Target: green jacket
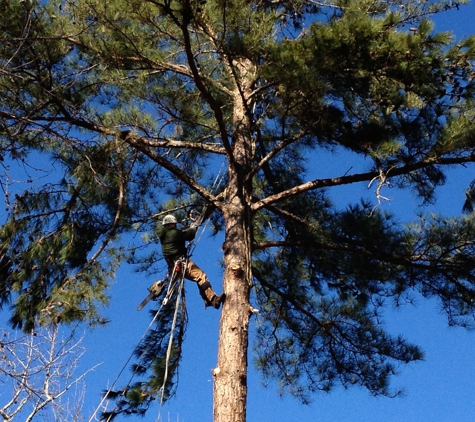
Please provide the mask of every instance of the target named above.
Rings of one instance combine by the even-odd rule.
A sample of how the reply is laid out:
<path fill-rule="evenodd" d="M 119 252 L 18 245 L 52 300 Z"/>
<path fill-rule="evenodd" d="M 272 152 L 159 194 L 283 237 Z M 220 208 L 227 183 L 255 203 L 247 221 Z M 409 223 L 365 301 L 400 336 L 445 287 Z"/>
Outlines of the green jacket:
<path fill-rule="evenodd" d="M 194 239 L 197 229 L 193 228 L 182 230 L 165 226 L 160 226 L 158 229 L 158 233 L 162 248 L 162 253 L 165 258 L 173 258 L 178 256 L 182 256 L 186 255 L 186 241 L 190 241 Z"/>

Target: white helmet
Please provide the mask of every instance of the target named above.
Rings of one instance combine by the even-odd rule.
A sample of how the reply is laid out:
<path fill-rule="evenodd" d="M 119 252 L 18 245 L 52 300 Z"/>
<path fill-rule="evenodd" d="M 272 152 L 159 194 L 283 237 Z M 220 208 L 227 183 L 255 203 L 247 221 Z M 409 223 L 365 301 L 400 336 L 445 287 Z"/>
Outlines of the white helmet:
<path fill-rule="evenodd" d="M 177 224 L 178 222 L 175 216 L 170 214 L 171 215 L 166 215 L 163 219 L 162 223 L 163 225 L 172 224 Z"/>

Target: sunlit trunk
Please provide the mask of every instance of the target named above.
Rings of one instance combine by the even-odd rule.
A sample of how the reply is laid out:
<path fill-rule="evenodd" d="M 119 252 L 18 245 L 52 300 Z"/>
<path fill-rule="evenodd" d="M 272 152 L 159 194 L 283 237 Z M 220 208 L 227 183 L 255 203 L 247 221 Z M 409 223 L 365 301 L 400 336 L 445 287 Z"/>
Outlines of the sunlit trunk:
<path fill-rule="evenodd" d="M 229 166 L 229 182 L 226 193 L 226 204 L 223 211 L 226 223 L 225 232 L 225 241 L 223 247 L 225 271 L 223 286 L 226 297 L 221 316 L 218 350 L 218 361 L 214 373 L 214 422 L 242 422 L 246 421 L 248 332 L 250 315 L 249 296 L 252 277 L 251 268 L 251 212 L 250 208 L 251 182 L 246 180 L 252 166 L 253 147 L 250 121 L 244 99 L 248 98 L 251 90 L 249 74 L 252 64 L 243 59 L 236 67 L 241 78 L 237 83 L 234 98 L 234 111 L 233 160 Z"/>
<path fill-rule="evenodd" d="M 224 290 L 226 294 L 226 300 L 222 309 L 219 338 L 217 366 L 214 371 L 214 422 L 242 422 L 246 420 L 247 378 L 247 370 L 248 328 L 249 324 L 250 260 L 248 237 L 249 233 L 245 216 L 247 213 L 240 203 L 229 207 L 226 226 L 227 232 L 224 248 L 225 271 L 224 282 Z"/>

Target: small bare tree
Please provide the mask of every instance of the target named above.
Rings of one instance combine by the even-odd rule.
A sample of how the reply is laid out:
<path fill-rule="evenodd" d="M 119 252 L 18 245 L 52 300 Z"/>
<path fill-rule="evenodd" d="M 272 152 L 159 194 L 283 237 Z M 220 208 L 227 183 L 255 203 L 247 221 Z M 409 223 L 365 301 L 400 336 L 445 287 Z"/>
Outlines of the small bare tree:
<path fill-rule="evenodd" d="M 54 325 L 26 334 L 19 335 L 0 329 L 0 416 L 6 421 L 32 421 L 35 416 L 42 416 L 51 421 L 64 421 L 73 422 L 83 420 L 81 412 L 84 399 L 85 387 L 84 378 L 91 368 L 79 375 L 74 374 L 78 367 L 78 362 L 85 352 L 85 348 L 81 346 L 82 338 L 77 339 L 74 330 L 64 337 L 59 325 Z"/>

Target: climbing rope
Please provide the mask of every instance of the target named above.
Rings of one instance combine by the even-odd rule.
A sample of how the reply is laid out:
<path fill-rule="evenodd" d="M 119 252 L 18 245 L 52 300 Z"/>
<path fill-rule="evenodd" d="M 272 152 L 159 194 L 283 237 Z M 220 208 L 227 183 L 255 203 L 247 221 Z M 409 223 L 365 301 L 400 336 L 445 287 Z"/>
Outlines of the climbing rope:
<path fill-rule="evenodd" d="M 146 329 L 139 340 L 137 344 L 116 377 L 111 386 L 104 395 L 101 401 L 88 421 L 91 422 L 95 417 L 97 413 L 107 399 L 110 391 L 113 390 L 116 384 L 124 371 L 133 357 L 136 351 L 147 334 L 157 319 L 162 309 L 168 301 L 172 296 L 174 292 L 174 288 L 179 284 L 174 282 L 175 274 L 176 269 L 174 267 L 168 288 L 164 298 L 161 303 L 159 309 L 155 312 L 154 316 Z M 133 373 L 126 386 L 123 391 L 127 391 L 127 390 L 131 383 L 135 374 Z M 139 363 L 147 351 L 148 347 L 144 349 L 144 350 L 139 357 Z M 184 271 L 181 278 L 181 286 L 183 285 L 184 277 Z M 176 296 L 181 297 L 181 289 L 180 293 Z M 109 421 L 111 417 L 107 418 L 107 422 Z"/>
<path fill-rule="evenodd" d="M 192 255 L 194 249 L 201 238 L 210 220 L 209 217 L 203 225 L 204 216 L 208 207 L 205 206 L 196 221 L 200 230 L 199 236 L 188 243 L 185 261 L 180 262 L 179 265 L 184 264 L 183 268 L 180 267 L 181 271 L 181 277 L 177 277 L 177 262 L 175 262 L 167 287 L 167 291 L 159 309 L 155 312 L 154 316 L 127 360 L 112 384 L 93 413 L 88 422 L 91 422 L 95 417 L 97 413 L 107 399 L 109 392 L 113 389 L 143 340 L 157 319 L 163 307 L 167 304 L 169 299 L 172 297 L 176 287 L 179 288 L 176 301 L 173 319 L 167 350 L 165 362 L 165 370 L 163 382 L 161 389 L 158 420 L 160 420 L 165 391 L 165 387 L 168 380 L 169 361 L 173 343 L 173 334 L 176 327 L 179 306 L 182 295 L 186 270 L 188 264 L 188 260 Z M 225 163 L 223 162 L 211 188 L 213 190 L 217 189 L 221 184 L 224 178 L 223 169 Z M 126 392 L 132 381 L 135 374 L 133 373 L 123 391 Z M 147 346 L 139 357 L 139 363 L 149 347 Z M 176 208 L 175 210 L 185 208 L 185 206 Z M 109 421 L 113 414 L 106 420 Z M 164 212 L 157 215 L 163 214 Z"/>
<path fill-rule="evenodd" d="M 183 274 L 179 288 L 179 293 L 177 296 L 172 324 L 167 350 L 165 362 L 165 371 L 162 385 L 161 390 L 160 402 L 159 406 L 158 421 L 161 417 L 161 410 L 163 405 L 163 401 L 165 392 L 165 387 L 168 380 L 168 376 L 169 362 L 170 357 L 173 343 L 173 335 L 176 325 L 176 324 L 180 302 L 184 286 L 184 275 L 187 267 L 188 259 L 186 259 L 183 269 Z"/>

